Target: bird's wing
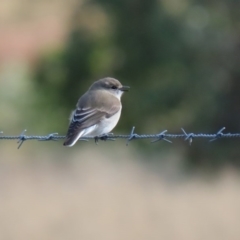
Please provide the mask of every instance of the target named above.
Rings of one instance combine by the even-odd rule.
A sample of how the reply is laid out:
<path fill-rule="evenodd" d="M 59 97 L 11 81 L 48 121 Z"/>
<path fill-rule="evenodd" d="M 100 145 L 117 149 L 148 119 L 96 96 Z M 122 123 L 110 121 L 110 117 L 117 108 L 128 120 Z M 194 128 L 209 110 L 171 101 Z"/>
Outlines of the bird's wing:
<path fill-rule="evenodd" d="M 91 127 L 99 123 L 102 119 L 107 118 L 109 118 L 115 114 L 119 111 L 121 107 L 121 103 L 117 100 L 117 102 L 114 97 L 113 100 L 110 104 L 105 104 L 98 108 L 86 107 L 79 107 L 81 106 L 81 102 L 79 102 L 77 108 L 73 113 L 71 119 L 71 120 L 64 145 L 67 146 L 73 146 L 78 139 L 80 138 L 83 133 L 83 130 L 87 128 Z"/>

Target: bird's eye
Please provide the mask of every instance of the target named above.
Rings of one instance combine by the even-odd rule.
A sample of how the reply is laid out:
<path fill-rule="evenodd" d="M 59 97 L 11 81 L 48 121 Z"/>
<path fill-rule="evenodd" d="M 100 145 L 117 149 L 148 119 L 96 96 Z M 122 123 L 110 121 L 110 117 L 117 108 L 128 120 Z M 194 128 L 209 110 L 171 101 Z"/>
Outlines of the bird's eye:
<path fill-rule="evenodd" d="M 118 88 L 115 86 L 113 86 L 110 88 L 116 90 Z"/>

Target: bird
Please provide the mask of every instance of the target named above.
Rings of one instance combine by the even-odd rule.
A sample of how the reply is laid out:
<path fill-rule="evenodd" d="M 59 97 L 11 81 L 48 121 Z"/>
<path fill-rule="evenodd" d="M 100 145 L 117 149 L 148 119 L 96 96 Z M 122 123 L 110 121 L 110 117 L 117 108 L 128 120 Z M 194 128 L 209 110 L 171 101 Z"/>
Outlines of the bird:
<path fill-rule="evenodd" d="M 105 135 L 109 133 L 117 124 L 120 118 L 122 107 L 121 101 L 121 97 L 123 93 L 129 90 L 130 86 L 123 86 L 116 78 L 106 77 L 94 82 L 90 87 L 86 93 L 80 97 L 77 103 L 76 108 L 72 113 L 70 117 L 70 122 L 64 143 L 62 144 L 65 146 L 71 147 L 77 142 L 79 138 L 84 137 L 97 137 Z"/>

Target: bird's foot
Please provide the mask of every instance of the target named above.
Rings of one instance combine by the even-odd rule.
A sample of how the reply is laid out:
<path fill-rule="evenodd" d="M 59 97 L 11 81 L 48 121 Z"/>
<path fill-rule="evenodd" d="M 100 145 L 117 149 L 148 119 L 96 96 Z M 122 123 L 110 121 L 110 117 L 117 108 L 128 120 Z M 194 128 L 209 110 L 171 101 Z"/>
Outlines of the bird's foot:
<path fill-rule="evenodd" d="M 98 144 L 99 139 L 100 140 L 105 141 L 110 140 L 111 141 L 115 141 L 115 139 L 110 137 L 113 136 L 113 133 L 109 133 L 107 134 L 103 134 L 99 136 L 94 137 L 95 143 L 96 144 Z"/>

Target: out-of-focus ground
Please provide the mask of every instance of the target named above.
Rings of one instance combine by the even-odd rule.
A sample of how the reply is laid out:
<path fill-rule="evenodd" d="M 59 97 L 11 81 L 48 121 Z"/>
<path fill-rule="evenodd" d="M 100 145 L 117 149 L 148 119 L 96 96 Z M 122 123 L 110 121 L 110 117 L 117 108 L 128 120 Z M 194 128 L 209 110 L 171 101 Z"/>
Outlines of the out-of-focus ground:
<path fill-rule="evenodd" d="M 11 141 L 11 155 L 8 147 L 1 148 L 0 177 L 0 239 L 14 240 L 37 239 L 53 240 L 70 239 L 96 239 L 101 240 L 140 239 L 190 240 L 194 239 L 215 240 L 240 240 L 240 179 L 232 169 L 225 170 L 213 179 L 195 176 L 187 180 L 180 177 L 173 181 L 166 178 L 167 172 L 162 174 L 145 164 L 131 146 L 126 147 L 119 140 L 120 148 L 114 143 L 100 143 L 99 147 L 91 143 L 81 143 L 73 149 L 58 150 L 57 145 L 62 143 L 41 143 L 56 148 L 56 152 L 44 150 L 47 146 L 40 147 L 41 151 L 30 150 L 31 144 L 26 142 L 20 151 L 12 147 L 13 143 Z M 111 151 L 106 144 L 112 144 Z"/>

